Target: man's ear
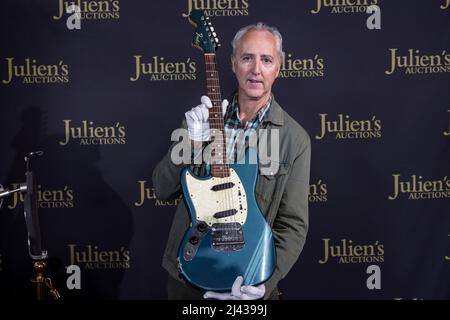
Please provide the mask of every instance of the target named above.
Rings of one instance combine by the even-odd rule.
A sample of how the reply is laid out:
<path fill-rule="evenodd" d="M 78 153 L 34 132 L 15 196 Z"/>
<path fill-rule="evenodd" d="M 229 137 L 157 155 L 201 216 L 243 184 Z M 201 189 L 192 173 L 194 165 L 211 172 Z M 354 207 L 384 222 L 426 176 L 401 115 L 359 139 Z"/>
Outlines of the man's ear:
<path fill-rule="evenodd" d="M 281 66 L 281 62 L 278 66 L 277 75 L 276 73 L 276 78 L 278 78 L 280 74 Z"/>
<path fill-rule="evenodd" d="M 233 73 L 236 73 L 235 68 L 235 64 L 234 63 L 235 61 L 233 56 L 231 56 L 231 60 L 230 58 L 231 62 L 231 64 Z"/>

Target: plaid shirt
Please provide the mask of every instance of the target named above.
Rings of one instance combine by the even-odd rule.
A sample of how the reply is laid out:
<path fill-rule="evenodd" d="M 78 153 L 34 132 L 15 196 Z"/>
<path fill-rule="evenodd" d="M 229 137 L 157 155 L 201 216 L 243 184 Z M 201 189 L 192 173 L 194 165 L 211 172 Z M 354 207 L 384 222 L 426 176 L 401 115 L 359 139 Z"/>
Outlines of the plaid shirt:
<path fill-rule="evenodd" d="M 235 94 L 229 107 L 224 117 L 224 121 L 227 150 L 227 156 L 230 161 L 240 159 L 240 158 L 245 150 L 246 144 L 248 145 L 248 139 L 245 138 L 253 135 L 269 109 L 272 101 L 272 95 L 266 105 L 261 108 L 252 120 L 246 121 L 245 125 L 243 125 L 239 117 L 238 98 L 238 94 Z"/>
<path fill-rule="evenodd" d="M 246 139 L 254 134 L 267 113 L 272 103 L 273 95 L 270 98 L 266 105 L 261 108 L 252 120 L 247 120 L 244 126 L 239 118 L 238 97 L 237 92 L 233 97 L 232 101 L 227 110 L 224 116 L 224 122 L 226 141 L 227 155 L 229 162 L 236 162 L 243 155 L 247 145 L 248 145 L 248 139 Z M 205 175 L 210 175 L 210 164 L 207 164 Z"/>

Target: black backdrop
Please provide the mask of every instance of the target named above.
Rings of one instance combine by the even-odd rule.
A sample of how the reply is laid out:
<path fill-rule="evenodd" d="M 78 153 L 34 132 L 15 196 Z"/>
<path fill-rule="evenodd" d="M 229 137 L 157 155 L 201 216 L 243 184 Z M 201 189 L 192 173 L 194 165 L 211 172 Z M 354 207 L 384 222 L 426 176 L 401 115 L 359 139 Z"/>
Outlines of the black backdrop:
<path fill-rule="evenodd" d="M 286 57 L 281 76 L 273 88 L 277 100 L 310 134 L 312 141 L 312 161 L 310 203 L 310 231 L 300 259 L 280 286 L 288 299 L 450 299 L 450 174 L 449 170 L 450 150 L 450 8 L 447 0 L 417 1 L 294 1 L 238 0 L 64 1 L 60 0 L 28 1 L 2 0 L 0 4 L 0 93 L 0 183 L 9 188 L 24 181 L 24 155 L 31 150 L 43 150 L 46 154 L 34 162 L 39 184 L 40 215 L 43 243 L 50 255 L 48 272 L 66 299 L 164 299 L 166 275 L 160 264 L 171 220 L 178 201 L 164 202 L 155 199 L 151 178 L 152 169 L 168 149 L 171 131 L 178 126 L 186 110 L 198 104 L 205 87 L 202 53 L 190 47 L 193 30 L 184 16 L 193 7 L 207 10 L 222 42 L 218 57 L 223 95 L 230 94 L 235 84 L 229 61 L 231 38 L 241 26 L 259 21 L 277 26 L 283 35 Z M 28 254 L 22 199 L 8 198 L 0 211 L 0 288 L 2 295 L 34 299 L 32 262 Z M 69 30 L 66 24 L 69 14 L 59 14 L 59 3 L 80 5 L 83 12 L 80 30 Z M 73 264 L 81 267 L 81 290 L 68 290 L 66 286 L 66 267 Z M 368 30 L 366 7 L 376 3 L 381 9 L 381 29 Z M 146 65 L 136 80 L 136 59 Z M 379 280 L 374 290 L 367 285 L 374 277 Z M 391 72 L 392 54 L 396 57 L 396 68 Z M 373 275 L 373 264 L 380 270 Z"/>

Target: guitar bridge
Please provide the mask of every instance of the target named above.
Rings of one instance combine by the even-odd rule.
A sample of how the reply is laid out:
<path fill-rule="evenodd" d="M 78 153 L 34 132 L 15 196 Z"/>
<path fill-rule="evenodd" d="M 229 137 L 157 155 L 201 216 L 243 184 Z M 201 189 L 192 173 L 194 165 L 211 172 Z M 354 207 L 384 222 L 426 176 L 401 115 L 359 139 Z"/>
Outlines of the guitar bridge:
<path fill-rule="evenodd" d="M 236 251 L 242 249 L 245 243 L 244 240 L 242 226 L 240 223 L 216 223 L 212 225 L 212 248 L 219 252 Z"/>

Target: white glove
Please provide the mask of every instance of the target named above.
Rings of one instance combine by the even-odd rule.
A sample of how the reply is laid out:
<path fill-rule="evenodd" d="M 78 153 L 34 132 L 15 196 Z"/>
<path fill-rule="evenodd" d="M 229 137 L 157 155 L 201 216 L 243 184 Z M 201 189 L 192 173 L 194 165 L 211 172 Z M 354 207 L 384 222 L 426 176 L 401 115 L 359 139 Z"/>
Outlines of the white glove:
<path fill-rule="evenodd" d="M 206 96 L 201 96 L 201 104 L 193 108 L 189 111 L 185 113 L 186 120 L 188 128 L 189 136 L 191 140 L 200 141 L 206 141 L 210 140 L 209 125 L 208 119 L 209 117 L 209 113 L 208 109 L 212 107 L 212 104 L 210 98 Z M 222 112 L 224 116 L 228 105 L 228 101 L 226 99 L 222 101 Z"/>
<path fill-rule="evenodd" d="M 206 299 L 210 298 L 214 299 L 223 300 L 254 300 L 259 299 L 263 297 L 265 293 L 265 286 L 266 285 L 262 284 L 256 287 L 254 286 L 242 286 L 243 280 L 243 276 L 238 276 L 233 284 L 231 292 L 222 293 L 210 291 L 207 291 L 202 298 Z"/>

